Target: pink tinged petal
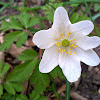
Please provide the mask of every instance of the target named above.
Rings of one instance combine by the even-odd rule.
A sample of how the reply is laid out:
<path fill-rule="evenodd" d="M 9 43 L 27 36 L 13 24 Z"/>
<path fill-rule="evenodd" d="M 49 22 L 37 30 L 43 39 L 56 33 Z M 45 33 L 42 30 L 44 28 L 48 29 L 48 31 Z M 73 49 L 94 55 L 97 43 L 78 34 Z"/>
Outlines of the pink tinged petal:
<path fill-rule="evenodd" d="M 59 52 L 56 52 L 56 47 L 54 44 L 54 46 L 45 50 L 41 61 L 39 67 L 40 72 L 44 73 L 48 73 L 54 69 L 58 64 L 58 62 Z"/>
<path fill-rule="evenodd" d="M 59 64 L 62 69 L 63 72 L 65 76 L 68 80 L 69 82 L 73 82 L 77 81 L 81 74 L 81 70 L 80 61 L 79 59 L 75 54 L 71 55 L 64 56 L 63 54 L 61 55 L 60 53 L 59 59 L 60 57 L 59 62 Z"/>
<path fill-rule="evenodd" d="M 76 47 L 75 52 L 80 59 L 80 60 L 86 64 L 91 66 L 95 66 L 99 64 L 100 62 L 100 58 L 98 56 L 92 49 L 88 50 L 82 50 L 81 48 L 77 48 Z"/>
<path fill-rule="evenodd" d="M 84 34 L 85 35 L 89 35 L 92 31 L 94 28 L 94 26 L 92 22 L 87 20 L 85 21 L 81 21 L 74 24 L 71 24 L 69 27 L 70 32 L 75 33 Z"/>
<path fill-rule="evenodd" d="M 62 7 L 58 7 L 55 12 L 54 15 L 54 19 L 52 28 L 54 29 L 61 34 L 61 33 L 65 34 L 66 33 L 66 29 L 69 24 L 71 24 L 68 17 L 67 11 Z"/>
<path fill-rule="evenodd" d="M 36 32 L 34 36 L 33 35 L 33 40 L 32 40 L 34 44 L 38 46 L 39 48 L 44 49 L 48 48 L 52 46 L 56 43 L 56 38 L 58 37 L 56 32 L 51 28 L 47 30 L 43 30 Z"/>
<path fill-rule="evenodd" d="M 83 36 L 79 37 L 79 35 L 76 41 L 77 43 L 76 44 L 81 48 L 85 50 L 86 50 L 98 47 L 100 44 L 100 38 L 96 36 L 91 37 L 85 36 Z"/>

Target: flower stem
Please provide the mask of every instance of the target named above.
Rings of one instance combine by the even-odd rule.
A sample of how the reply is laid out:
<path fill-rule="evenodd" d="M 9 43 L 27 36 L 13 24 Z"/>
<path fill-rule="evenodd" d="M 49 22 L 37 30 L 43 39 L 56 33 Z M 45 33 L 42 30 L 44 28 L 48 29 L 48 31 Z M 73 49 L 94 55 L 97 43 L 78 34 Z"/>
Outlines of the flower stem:
<path fill-rule="evenodd" d="M 70 83 L 66 78 L 66 95 L 65 100 L 70 100 Z"/>
<path fill-rule="evenodd" d="M 58 99 L 59 97 L 59 100 L 62 100 L 61 96 L 57 93 L 55 86 L 54 82 L 53 84 L 52 82 L 52 87 L 55 94 Z"/>

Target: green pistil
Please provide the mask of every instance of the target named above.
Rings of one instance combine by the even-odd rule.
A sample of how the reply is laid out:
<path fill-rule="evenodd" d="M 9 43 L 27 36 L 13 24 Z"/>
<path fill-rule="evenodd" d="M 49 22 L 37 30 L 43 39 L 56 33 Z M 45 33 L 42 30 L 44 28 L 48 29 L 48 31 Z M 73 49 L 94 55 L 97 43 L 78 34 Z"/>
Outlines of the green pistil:
<path fill-rule="evenodd" d="M 70 43 L 67 39 L 63 39 L 65 40 L 62 40 L 62 45 L 63 47 L 67 47 L 71 44 Z"/>

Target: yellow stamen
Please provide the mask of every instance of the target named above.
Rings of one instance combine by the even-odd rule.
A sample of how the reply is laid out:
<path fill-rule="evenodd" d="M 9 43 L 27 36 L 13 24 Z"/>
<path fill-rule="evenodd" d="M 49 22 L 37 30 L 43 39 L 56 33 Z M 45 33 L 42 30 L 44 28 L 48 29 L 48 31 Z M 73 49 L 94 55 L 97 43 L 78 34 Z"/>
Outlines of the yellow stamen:
<path fill-rule="evenodd" d="M 59 38 L 55 39 L 58 40 L 58 39 Z"/>
<path fill-rule="evenodd" d="M 59 38 L 60 40 L 60 37 Z"/>
<path fill-rule="evenodd" d="M 73 42 L 73 44 L 75 40 L 74 38 Z"/>
<path fill-rule="evenodd" d="M 65 39 L 69 41 L 69 44 L 71 42 L 71 44 L 70 45 L 68 45 L 71 48 L 67 49 L 67 48 L 66 49 L 65 48 L 63 49 L 63 48 L 61 48 L 63 45 L 62 43 L 65 40 L 64 38 L 64 34 L 62 33 L 62 34 L 60 34 L 60 36 L 58 38 L 55 39 L 57 40 L 56 45 L 57 45 L 57 49 L 56 52 L 60 51 L 60 54 L 63 54 L 64 51 L 65 53 L 64 56 L 66 56 L 67 55 L 67 53 L 69 54 L 70 56 L 72 53 L 75 54 L 76 53 L 71 51 L 72 49 L 71 47 L 77 48 L 78 47 L 76 44 L 77 42 L 75 42 L 75 39 L 71 39 L 71 38 L 74 38 L 72 37 L 70 32 L 66 36 L 67 39 Z M 68 50 L 68 52 L 66 52 L 66 49 Z M 68 39 L 70 37 L 70 40 Z M 60 41 L 58 42 L 58 40 Z M 65 47 L 65 46 L 64 46 Z"/>
<path fill-rule="evenodd" d="M 60 52 L 61 55 L 63 52 Z"/>
<path fill-rule="evenodd" d="M 68 40 L 71 42 L 72 42 L 72 40 Z"/>
<path fill-rule="evenodd" d="M 74 48 L 77 48 L 79 46 L 74 46 Z"/>
<path fill-rule="evenodd" d="M 61 51 L 61 48 L 58 49 Z"/>
<path fill-rule="evenodd" d="M 73 43 L 72 46 L 73 48 Z"/>
<path fill-rule="evenodd" d="M 65 34 L 60 34 L 60 36 L 63 36 Z"/>

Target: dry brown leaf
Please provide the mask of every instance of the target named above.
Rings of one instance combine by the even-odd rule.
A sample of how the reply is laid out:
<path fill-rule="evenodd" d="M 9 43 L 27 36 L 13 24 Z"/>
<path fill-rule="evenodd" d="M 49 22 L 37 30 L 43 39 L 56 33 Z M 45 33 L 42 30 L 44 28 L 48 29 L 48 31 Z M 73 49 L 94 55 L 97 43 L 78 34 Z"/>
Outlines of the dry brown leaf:
<path fill-rule="evenodd" d="M 77 89 L 80 82 L 81 77 L 80 79 L 79 77 L 78 81 L 74 82 L 75 88 Z"/>
<path fill-rule="evenodd" d="M 27 49 L 31 49 L 28 47 L 22 46 L 21 48 L 17 48 L 16 46 L 17 45 L 13 43 L 10 48 L 7 52 L 13 56 L 13 57 L 17 58 L 18 55 L 22 53 L 21 52 Z"/>
<path fill-rule="evenodd" d="M 70 95 L 73 100 L 87 100 L 87 98 L 85 98 L 77 93 L 75 92 L 73 92 L 71 91 Z"/>

